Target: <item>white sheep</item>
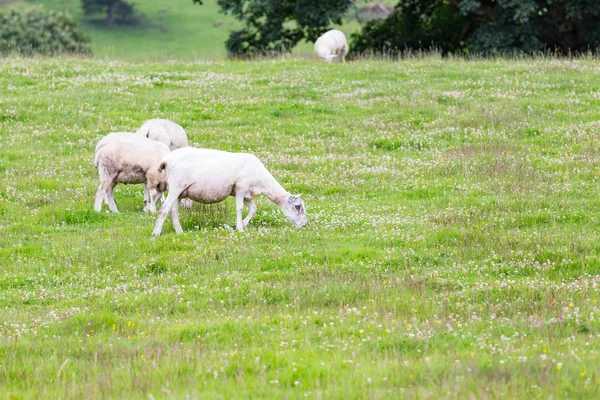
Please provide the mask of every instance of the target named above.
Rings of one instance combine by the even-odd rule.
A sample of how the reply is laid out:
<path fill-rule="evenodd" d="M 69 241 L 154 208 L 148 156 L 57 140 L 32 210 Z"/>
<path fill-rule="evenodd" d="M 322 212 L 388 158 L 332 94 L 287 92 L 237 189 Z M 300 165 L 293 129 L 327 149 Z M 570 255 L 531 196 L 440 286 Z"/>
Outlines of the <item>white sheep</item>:
<path fill-rule="evenodd" d="M 164 119 L 152 119 L 144 122 L 143 124 L 137 132 L 137 134 L 141 135 L 153 140 L 163 143 L 168 146 L 170 150 L 186 147 L 188 146 L 188 139 L 185 131 L 181 126 L 174 122 Z"/>
<path fill-rule="evenodd" d="M 114 197 L 113 190 L 117 183 L 130 184 L 144 183 L 144 211 L 156 212 L 156 200 L 166 189 L 166 175 L 158 171 L 158 167 L 162 158 L 170 152 L 169 148 L 164 144 L 133 133 L 115 132 L 107 135 L 100 140 L 96 146 L 94 164 L 98 170 L 100 182 L 95 199 L 94 209 L 99 212 L 102 207 L 103 199 L 112 212 L 118 212 Z"/>
<path fill-rule="evenodd" d="M 334 29 L 326 32 L 315 41 L 314 49 L 317 56 L 328 62 L 331 62 L 337 58 L 341 62 L 345 61 L 345 57 L 348 52 L 347 40 L 343 32 Z"/>
<path fill-rule="evenodd" d="M 256 206 L 253 201 L 255 197 L 262 194 L 278 205 L 290 222 L 298 228 L 307 225 L 305 206 L 299 195 L 292 195 L 279 184 L 267 170 L 261 161 L 253 155 L 245 153 L 233 153 L 216 150 L 189 148 L 177 149 L 166 155 L 160 163 L 159 170 L 165 170 L 169 189 L 167 198 L 160 209 L 152 236 L 160 236 L 166 215 L 170 214 L 174 230 L 179 233 L 183 232 L 178 217 L 178 198 L 186 198 L 205 204 L 220 202 L 233 195 L 236 200 L 236 228 L 242 232 L 256 212 Z M 242 220 L 244 203 L 249 211 L 246 218 Z"/>

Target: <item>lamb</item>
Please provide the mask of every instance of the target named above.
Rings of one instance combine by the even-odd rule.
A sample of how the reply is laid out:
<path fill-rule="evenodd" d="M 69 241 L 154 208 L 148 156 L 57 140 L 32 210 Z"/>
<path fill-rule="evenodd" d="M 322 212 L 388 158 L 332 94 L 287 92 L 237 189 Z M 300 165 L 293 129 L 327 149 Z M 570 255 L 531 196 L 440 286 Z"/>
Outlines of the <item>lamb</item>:
<path fill-rule="evenodd" d="M 165 119 L 152 119 L 144 122 L 143 124 L 137 132 L 137 134 L 162 143 L 168 146 L 170 150 L 174 150 L 180 148 L 188 146 L 188 141 L 185 130 L 178 124 Z"/>
<path fill-rule="evenodd" d="M 144 183 L 144 211 L 156 213 L 156 200 L 166 189 L 166 175 L 158 171 L 158 166 L 162 158 L 171 151 L 165 144 L 151 140 L 143 136 L 131 133 L 115 132 L 107 135 L 98 142 L 95 151 L 94 165 L 98 169 L 100 184 L 96 194 L 94 208 L 97 212 L 101 212 L 103 199 L 112 212 L 118 212 L 114 197 L 113 190 L 117 183 L 130 184 Z"/>
<path fill-rule="evenodd" d="M 331 62 L 337 58 L 341 62 L 345 61 L 345 57 L 348 52 L 347 40 L 343 32 L 333 29 L 335 30 L 330 30 L 325 33 L 316 40 L 314 47 L 315 52 L 317 56 L 323 59 L 327 62 Z"/>
<path fill-rule="evenodd" d="M 236 229 L 242 231 L 246 228 L 257 209 L 253 201 L 255 197 L 262 194 L 277 205 L 292 224 L 297 227 L 303 227 L 307 225 L 305 206 L 299 195 L 292 195 L 283 188 L 267 170 L 261 161 L 255 155 L 244 153 L 232 153 L 218 150 L 189 148 L 177 149 L 166 155 L 159 164 L 159 171 L 166 171 L 169 190 L 167 198 L 160 209 L 152 236 L 160 236 L 165 218 L 170 214 L 174 228 L 177 234 L 183 231 L 178 218 L 178 198 L 186 198 L 205 204 L 220 202 L 233 195 L 236 201 Z M 249 211 L 246 218 L 242 220 L 244 203 Z"/>

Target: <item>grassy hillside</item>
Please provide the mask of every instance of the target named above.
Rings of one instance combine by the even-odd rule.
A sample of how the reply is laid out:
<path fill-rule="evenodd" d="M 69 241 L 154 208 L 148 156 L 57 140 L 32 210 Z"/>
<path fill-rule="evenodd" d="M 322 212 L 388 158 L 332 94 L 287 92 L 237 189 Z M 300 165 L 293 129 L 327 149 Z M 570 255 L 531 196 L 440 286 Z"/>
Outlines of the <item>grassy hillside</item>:
<path fill-rule="evenodd" d="M 598 398 L 600 393 L 599 294 L 600 65 L 597 60 L 440 60 L 434 57 L 396 62 L 367 61 L 334 65 L 305 61 L 127 63 L 101 60 L 1 58 L 0 64 L 0 295 L 0 394 L 9 398 L 257 398 Z M 255 153 L 289 191 L 303 193 L 311 224 L 305 229 L 293 229 L 276 206 L 264 199 L 258 201 L 259 212 L 245 233 L 233 232 L 233 201 L 181 212 L 184 234 L 175 235 L 168 219 L 162 237 L 150 239 L 156 216 L 142 213 L 142 186 L 118 186 L 115 193 L 121 214 L 95 213 L 92 208 L 98 180 L 92 161 L 95 142 L 109 131 L 133 130 L 149 117 L 168 117 L 184 126 L 193 145 Z"/>
<path fill-rule="evenodd" d="M 42 4 L 45 8 L 60 11 L 67 10 L 74 18 L 86 34 L 91 38 L 94 55 L 99 58 L 136 60 L 145 59 L 166 60 L 175 58 L 184 60 L 224 58 L 226 54 L 225 42 L 231 30 L 239 28 L 241 24 L 234 18 L 221 14 L 215 0 L 206 0 L 202 6 L 194 5 L 192 0 L 174 0 L 132 1 L 141 16 L 142 22 L 136 25 L 119 25 L 107 26 L 102 15 L 87 17 L 83 15 L 79 0 L 34 0 L 30 1 L 10 1 L 4 6 L 16 8 Z M 312 54 L 312 44 L 303 42 L 293 51 L 297 54 Z M 350 21 L 340 28 L 349 34 L 361 28 L 357 21 Z"/>
<path fill-rule="evenodd" d="M 194 5 L 191 0 L 169 0 L 133 1 L 142 18 L 142 22 L 137 25 L 120 25 L 106 26 L 102 15 L 92 18 L 84 17 L 79 0 L 42 0 L 34 1 L 10 3 L 9 7 L 24 7 L 40 4 L 48 9 L 59 10 L 68 10 L 84 31 L 92 39 L 92 48 L 95 55 L 101 58 L 147 59 L 171 59 L 220 58 L 226 54 L 224 43 L 230 31 L 237 26 L 234 19 L 220 14 L 215 1 L 206 1 L 203 6 Z"/>

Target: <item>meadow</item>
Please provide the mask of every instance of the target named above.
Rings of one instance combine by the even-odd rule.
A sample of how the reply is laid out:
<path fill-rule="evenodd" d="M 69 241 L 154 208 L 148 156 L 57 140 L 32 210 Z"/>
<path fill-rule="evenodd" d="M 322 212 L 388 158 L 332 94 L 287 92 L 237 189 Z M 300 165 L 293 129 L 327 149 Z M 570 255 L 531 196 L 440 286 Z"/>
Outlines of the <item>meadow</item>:
<path fill-rule="evenodd" d="M 435 54 L 393 61 L 367 59 L 338 65 L 293 59 L 242 61 L 152 61 L 143 63 L 73 58 L 0 58 L 0 397 L 15 399 L 42 398 L 427 398 L 431 399 L 562 398 L 600 398 L 599 293 L 600 66 L 599 59 L 442 59 Z M 121 214 L 92 211 L 98 180 L 93 163 L 94 145 L 108 131 L 135 131 L 145 119 L 164 117 L 182 124 L 194 146 L 255 153 L 288 191 L 303 194 L 310 224 L 304 229 L 293 228 L 274 204 L 257 198 L 258 212 L 245 233 L 236 232 L 233 201 L 180 211 L 184 233 L 176 236 L 168 218 L 161 238 L 150 238 L 156 216 L 142 213 L 142 186 L 118 186 L 114 192 Z"/>

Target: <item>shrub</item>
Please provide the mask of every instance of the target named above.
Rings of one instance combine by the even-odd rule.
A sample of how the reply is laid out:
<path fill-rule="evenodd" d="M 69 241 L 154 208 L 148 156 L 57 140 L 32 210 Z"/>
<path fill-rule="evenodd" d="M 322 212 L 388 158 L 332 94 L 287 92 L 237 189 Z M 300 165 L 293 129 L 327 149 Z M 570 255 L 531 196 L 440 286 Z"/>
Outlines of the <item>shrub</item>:
<path fill-rule="evenodd" d="M 82 34 L 73 20 L 67 13 L 57 13 L 38 7 L 20 11 L 12 10 L 0 13 L 0 54 L 15 52 L 28 55 L 35 54 L 44 54 L 51 55 L 63 53 L 91 54 L 89 39 Z"/>
<path fill-rule="evenodd" d="M 533 53 L 545 51 L 557 51 L 564 54 L 584 52 L 600 48 L 600 0 L 513 0 L 507 1 L 485 0 L 401 0 L 396 6 L 394 12 L 384 20 L 373 21 L 366 24 L 361 33 L 354 34 L 351 48 L 354 53 L 396 51 L 437 48 L 444 52 L 484 53 Z"/>

